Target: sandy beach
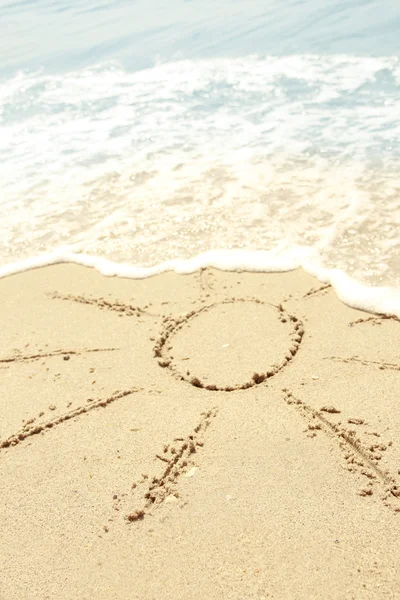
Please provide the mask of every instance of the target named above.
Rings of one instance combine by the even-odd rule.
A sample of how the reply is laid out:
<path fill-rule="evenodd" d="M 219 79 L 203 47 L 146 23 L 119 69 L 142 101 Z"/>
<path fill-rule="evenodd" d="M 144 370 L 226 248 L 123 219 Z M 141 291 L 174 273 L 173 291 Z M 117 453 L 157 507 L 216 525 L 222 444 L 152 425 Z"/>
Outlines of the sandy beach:
<path fill-rule="evenodd" d="M 168 600 L 175 599 L 259 600 L 264 599 L 388 599 L 400 597 L 400 392 L 400 320 L 354 310 L 338 300 L 331 288 L 301 271 L 275 274 L 226 273 L 207 268 L 192 275 L 168 273 L 144 280 L 105 278 L 93 270 L 73 265 L 53 265 L 0 280 L 1 305 L 0 368 L 0 599 Z"/>

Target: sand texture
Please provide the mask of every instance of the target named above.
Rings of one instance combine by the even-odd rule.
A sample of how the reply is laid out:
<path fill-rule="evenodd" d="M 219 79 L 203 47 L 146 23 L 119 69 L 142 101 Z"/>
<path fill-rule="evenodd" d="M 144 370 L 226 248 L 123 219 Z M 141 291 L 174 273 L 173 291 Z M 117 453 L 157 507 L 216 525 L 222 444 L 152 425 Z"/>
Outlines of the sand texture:
<path fill-rule="evenodd" d="M 226 273 L 208 269 L 186 276 L 169 273 L 145 280 L 106 279 L 93 270 L 71 265 L 55 265 L 0 280 L 0 599 L 39 600 L 137 600 L 385 599 L 400 598 L 400 321 L 351 309 L 339 301 L 331 289 L 301 271 L 281 274 Z"/>

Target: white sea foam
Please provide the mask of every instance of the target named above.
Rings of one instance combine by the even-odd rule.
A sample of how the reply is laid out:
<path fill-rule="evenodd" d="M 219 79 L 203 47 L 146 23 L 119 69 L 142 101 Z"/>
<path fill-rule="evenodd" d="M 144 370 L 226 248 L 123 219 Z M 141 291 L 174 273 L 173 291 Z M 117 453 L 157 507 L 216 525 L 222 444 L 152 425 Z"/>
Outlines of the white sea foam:
<path fill-rule="evenodd" d="M 190 274 L 202 268 L 209 267 L 227 271 L 268 272 L 285 272 L 301 267 L 323 282 L 330 283 L 339 298 L 348 305 L 369 312 L 394 315 L 400 318 L 400 289 L 388 287 L 374 287 L 366 285 L 350 277 L 338 269 L 327 269 L 310 263 L 307 248 L 298 248 L 279 256 L 274 252 L 257 251 L 213 250 L 189 259 L 170 261 L 147 268 L 118 263 L 99 257 L 74 253 L 67 250 L 60 250 L 47 255 L 34 257 L 0 268 L 0 278 L 37 268 L 64 263 L 72 263 L 97 269 L 102 275 L 136 279 L 142 279 L 173 270 L 179 274 Z"/>
<path fill-rule="evenodd" d="M 61 75 L 21 74 L 0 83 L 0 240 L 0 276 L 44 264 L 70 261 L 95 267 L 106 275 L 142 277 L 170 269 L 186 273 L 202 266 L 263 271 L 286 270 L 300 266 L 331 284 L 345 302 L 369 310 L 399 314 L 400 264 L 400 151 L 397 143 L 400 138 L 400 59 L 393 57 L 372 58 L 308 55 L 187 61 L 162 64 L 133 74 L 112 63 Z"/>

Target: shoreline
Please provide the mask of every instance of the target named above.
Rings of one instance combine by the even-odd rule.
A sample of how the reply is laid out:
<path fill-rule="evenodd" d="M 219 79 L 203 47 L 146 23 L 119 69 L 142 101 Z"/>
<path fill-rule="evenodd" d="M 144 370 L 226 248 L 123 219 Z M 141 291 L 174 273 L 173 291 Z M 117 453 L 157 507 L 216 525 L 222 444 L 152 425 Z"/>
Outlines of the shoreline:
<path fill-rule="evenodd" d="M 211 250 L 187 259 L 178 259 L 149 267 L 137 267 L 124 263 L 119 263 L 100 257 L 72 252 L 68 250 L 60 250 L 7 264 L 0 268 L 0 280 L 9 277 L 37 269 L 66 264 L 95 269 L 101 276 L 135 280 L 146 279 L 171 272 L 181 275 L 191 275 L 205 269 L 216 269 L 223 272 L 267 274 L 289 272 L 301 270 L 324 283 L 330 285 L 339 299 L 349 307 L 368 312 L 400 318 L 400 288 L 385 286 L 373 286 L 354 278 L 337 268 L 329 269 L 313 263 L 306 248 L 296 247 L 282 255 L 272 251 L 222 250 Z"/>
<path fill-rule="evenodd" d="M 273 598 L 383 599 L 395 594 L 400 582 L 398 544 L 400 537 L 400 418 L 398 410 L 398 386 L 400 374 L 399 320 L 352 309 L 340 301 L 331 288 L 300 270 L 278 273 L 238 273 L 206 268 L 184 276 L 170 271 L 147 279 L 111 278 L 83 266 L 58 264 L 0 279 L 2 334 L 0 345 L 0 448 L 1 594 L 5 597 L 54 598 L 138 599 L 191 597 L 229 600 Z"/>

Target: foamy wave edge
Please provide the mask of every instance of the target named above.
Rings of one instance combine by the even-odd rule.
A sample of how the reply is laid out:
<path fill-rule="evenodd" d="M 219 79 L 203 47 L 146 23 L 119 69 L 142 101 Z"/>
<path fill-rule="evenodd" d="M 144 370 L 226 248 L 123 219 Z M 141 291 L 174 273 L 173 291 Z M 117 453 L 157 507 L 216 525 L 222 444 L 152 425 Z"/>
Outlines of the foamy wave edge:
<path fill-rule="evenodd" d="M 270 272 L 285 272 L 301 268 L 322 282 L 331 284 L 338 298 L 351 307 L 373 313 L 394 315 L 400 318 L 400 289 L 389 287 L 372 287 L 353 278 L 338 268 L 330 269 L 322 266 L 319 260 L 309 248 L 297 247 L 284 252 L 236 250 L 210 250 L 189 259 L 178 259 L 169 261 L 150 267 L 139 267 L 123 263 L 114 262 L 104 258 L 61 249 L 47 254 L 36 256 L 0 267 L 0 278 L 6 277 L 37 268 L 64 263 L 71 263 L 93 268 L 105 276 L 115 276 L 125 278 L 142 279 L 170 271 L 174 271 L 179 274 L 190 274 L 202 268 L 210 267 L 225 271 Z"/>

